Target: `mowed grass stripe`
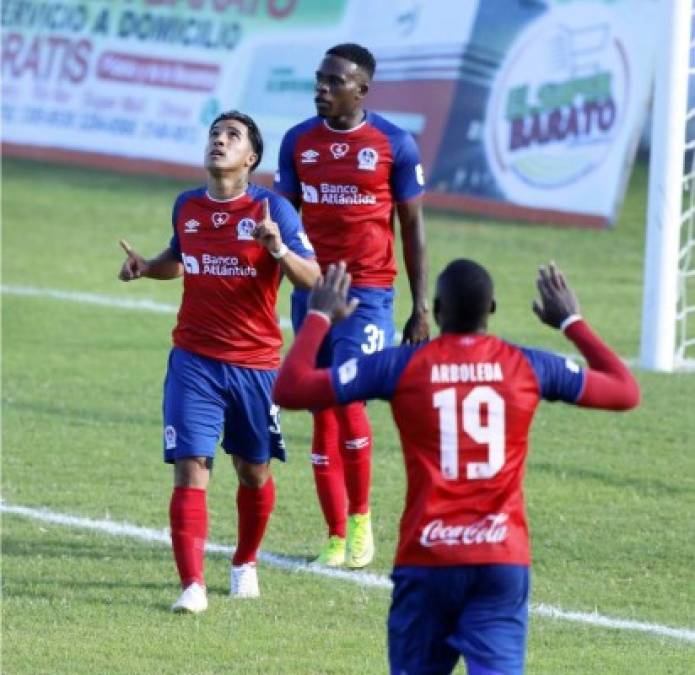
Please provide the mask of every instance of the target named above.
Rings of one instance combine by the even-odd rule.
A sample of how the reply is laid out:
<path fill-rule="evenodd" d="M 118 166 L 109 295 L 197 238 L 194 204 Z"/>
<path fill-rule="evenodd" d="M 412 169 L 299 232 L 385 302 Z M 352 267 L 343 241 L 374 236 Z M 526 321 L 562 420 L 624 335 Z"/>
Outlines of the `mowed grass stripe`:
<path fill-rule="evenodd" d="M 126 537 L 151 543 L 161 543 L 170 546 L 170 537 L 166 530 L 158 530 L 127 523 L 121 523 L 109 520 L 98 520 L 40 509 L 2 503 L 0 507 L 0 512 L 10 515 L 15 515 L 46 523 L 101 532 L 115 536 Z M 685 628 L 677 628 L 657 624 L 604 616 L 597 613 L 574 612 L 544 604 L 531 605 L 531 613 L 546 618 L 575 622 L 611 629 L 634 631 L 695 643 L 695 631 Z M 293 572 L 300 572 L 317 575 L 356 584 L 363 587 L 391 589 L 391 583 L 387 577 L 375 574 L 334 569 L 313 565 L 304 560 L 278 554 L 261 552 L 259 556 L 262 562 L 270 566 Z M 209 541 L 205 546 L 208 553 L 230 556 L 235 548 Z"/>

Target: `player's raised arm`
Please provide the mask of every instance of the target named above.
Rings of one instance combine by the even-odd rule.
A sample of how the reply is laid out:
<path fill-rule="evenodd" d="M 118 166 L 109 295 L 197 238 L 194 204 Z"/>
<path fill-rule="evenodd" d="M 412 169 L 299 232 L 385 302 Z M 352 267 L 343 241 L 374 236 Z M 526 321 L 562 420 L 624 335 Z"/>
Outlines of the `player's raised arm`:
<path fill-rule="evenodd" d="M 533 310 L 542 322 L 554 328 L 562 330 L 568 339 L 572 341 L 586 359 L 589 366 L 586 372 L 586 378 L 583 389 L 576 402 L 579 406 L 615 410 L 630 410 L 638 405 L 640 397 L 639 385 L 630 371 L 621 360 L 591 329 L 580 315 L 578 302 L 574 293 L 568 285 L 562 272 L 552 262 L 546 267 L 540 267 L 537 282 L 540 299 L 533 302 Z"/>
<path fill-rule="evenodd" d="M 166 280 L 179 277 L 183 272 L 183 266 L 171 247 L 166 249 L 153 259 L 147 260 L 137 253 L 126 240 L 120 240 L 119 244 L 126 254 L 126 259 L 123 263 L 118 275 L 120 280 L 127 282 L 144 277 L 161 280 Z"/>
<path fill-rule="evenodd" d="M 330 265 L 325 276 L 318 279 L 311 293 L 308 314 L 278 374 L 273 393 L 273 398 L 276 403 L 288 409 L 320 409 L 336 405 L 337 400 L 330 377 L 330 370 L 315 368 L 316 358 L 321 344 L 332 324 L 349 317 L 356 309 L 358 302 L 355 298 L 347 302 L 347 295 L 351 280 L 346 271 L 345 264 L 341 262 L 338 266 Z"/>
<path fill-rule="evenodd" d="M 294 286 L 306 289 L 310 289 L 320 276 L 320 268 L 314 259 L 301 257 L 291 250 L 283 240 L 279 225 L 271 217 L 269 201 L 266 197 L 263 201 L 263 218 L 253 231 L 253 235 L 257 242 L 264 246 L 268 251 L 278 262 L 283 272 Z"/>

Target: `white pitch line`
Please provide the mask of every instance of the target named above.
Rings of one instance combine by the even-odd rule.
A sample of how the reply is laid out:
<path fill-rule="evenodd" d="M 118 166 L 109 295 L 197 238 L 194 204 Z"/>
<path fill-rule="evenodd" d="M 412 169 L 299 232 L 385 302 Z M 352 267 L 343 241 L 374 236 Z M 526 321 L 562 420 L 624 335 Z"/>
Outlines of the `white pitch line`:
<path fill-rule="evenodd" d="M 106 519 L 95 519 L 58 513 L 43 509 L 12 505 L 0 501 L 0 513 L 19 516 L 42 522 L 105 533 L 114 536 L 126 537 L 146 542 L 170 545 L 170 537 L 167 530 L 158 530 L 125 523 L 121 523 Z M 604 616 L 597 613 L 569 611 L 556 607 L 543 604 L 531 605 L 531 612 L 537 616 L 613 629 L 635 631 L 695 643 L 695 631 L 687 629 Z M 290 571 L 307 573 L 345 581 L 364 587 L 391 589 L 392 583 L 386 576 L 369 573 L 334 569 L 310 564 L 288 556 L 269 553 L 260 553 L 259 559 L 270 566 Z M 206 546 L 206 551 L 230 556 L 235 551 L 233 547 L 209 542 Z"/>
<path fill-rule="evenodd" d="M 93 293 L 18 285 L 3 284 L 0 288 L 3 294 L 44 299 L 48 299 L 95 305 L 97 306 L 157 313 L 162 314 L 177 314 L 178 306 L 149 299 L 137 299 Z M 286 317 L 280 317 L 280 328 L 285 329 L 291 328 L 291 321 Z"/>

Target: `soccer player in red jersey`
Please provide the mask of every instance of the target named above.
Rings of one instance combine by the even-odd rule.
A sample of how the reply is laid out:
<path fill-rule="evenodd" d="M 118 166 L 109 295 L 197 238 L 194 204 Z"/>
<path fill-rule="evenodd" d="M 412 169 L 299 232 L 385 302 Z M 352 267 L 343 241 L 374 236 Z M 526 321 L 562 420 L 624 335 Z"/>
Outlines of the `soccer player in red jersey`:
<path fill-rule="evenodd" d="M 428 337 L 425 242 L 421 200 L 424 182 L 418 149 L 410 134 L 362 106 L 377 64 L 369 50 L 355 44 L 341 44 L 328 50 L 316 73 L 315 101 L 318 114 L 287 131 L 281 145 L 275 189 L 289 198 L 301 213 L 322 270 L 342 259 L 353 277 L 349 296 L 361 300 L 357 311 L 345 322 L 331 330 L 319 356 L 321 366 L 344 361 L 353 356 L 373 353 L 392 343 L 395 332 L 393 321 L 393 283 L 397 271 L 394 250 L 394 213 L 398 213 L 406 268 L 412 296 L 412 312 L 403 330 L 404 343 L 416 343 Z M 314 413 L 314 428 L 311 459 L 319 501 L 328 527 L 328 539 L 316 561 L 331 566 L 364 567 L 374 558 L 369 501 L 372 435 L 364 403 L 359 401 Z M 306 315 L 308 293 L 300 290 L 292 294 L 292 318 L 296 332 Z"/>
<path fill-rule="evenodd" d="M 249 175 L 262 160 L 262 137 L 252 118 L 236 111 L 220 114 L 211 124 L 205 154 L 207 186 L 179 194 L 172 212 L 173 235 L 168 247 L 153 259 L 147 261 L 123 241 L 127 256 L 119 275 L 124 282 L 144 277 L 166 280 L 183 276 L 183 291 L 164 388 L 164 461 L 174 464 L 174 489 L 169 507 L 173 551 L 183 590 L 172 611 L 197 613 L 208 608 L 203 568 L 208 519 L 206 493 L 218 438 L 232 459 L 239 481 L 237 494 L 238 540 L 230 571 L 231 595 L 237 597 L 259 596 L 255 558 L 275 501 L 275 489 L 269 466 L 271 456 L 284 460 L 284 445 L 279 424 L 278 407 L 271 402 L 271 390 L 280 362 L 281 335 L 275 310 L 277 290 L 283 274 L 297 287 L 310 288 L 320 271 L 295 209 L 281 196 L 249 183 Z"/>
<path fill-rule="evenodd" d="M 282 367 L 274 389 L 274 401 L 288 408 L 311 408 L 374 398 L 389 399 L 400 436 L 406 467 L 407 491 L 393 573 L 394 588 L 388 622 L 389 656 L 392 673 L 449 673 L 463 654 L 470 675 L 517 675 L 524 670 L 529 581 L 529 540 L 522 488 L 528 445 L 528 431 L 540 399 L 609 410 L 627 410 L 639 404 L 639 388 L 631 373 L 581 318 L 575 296 L 554 264 L 541 268 L 537 283 L 540 298 L 532 307 L 542 322 L 562 331 L 588 361 L 585 369 L 563 356 L 511 344 L 487 333 L 488 316 L 495 310 L 492 281 L 487 271 L 471 260 L 455 260 L 438 277 L 434 314 L 442 334 L 428 343 L 393 348 L 322 369 L 315 367 L 317 351 L 332 322 L 348 317 L 356 307 L 347 297 L 349 282 L 343 263 L 331 267 L 309 297 L 309 313 Z"/>

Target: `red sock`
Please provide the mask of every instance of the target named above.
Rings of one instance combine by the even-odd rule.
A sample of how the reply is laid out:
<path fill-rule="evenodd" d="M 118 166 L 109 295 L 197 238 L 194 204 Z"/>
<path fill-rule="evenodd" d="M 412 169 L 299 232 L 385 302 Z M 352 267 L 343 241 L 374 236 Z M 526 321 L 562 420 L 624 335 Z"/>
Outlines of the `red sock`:
<path fill-rule="evenodd" d="M 338 409 L 338 419 L 340 428 L 341 448 L 348 502 L 348 514 L 363 514 L 369 512 L 369 496 L 371 476 L 371 465 L 372 433 L 364 402 L 355 402 Z"/>
<path fill-rule="evenodd" d="M 338 424 L 335 409 L 331 408 L 314 413 L 314 427 L 311 459 L 316 489 L 319 501 L 329 532 L 329 536 L 346 537 L 346 514 L 347 506 L 342 463 L 339 448 L 339 435 Z"/>
<path fill-rule="evenodd" d="M 206 490 L 198 488 L 175 487 L 171 498 L 169 512 L 173 553 L 183 589 L 195 582 L 205 586 L 204 575 L 204 556 L 205 542 L 207 537 L 208 517 L 206 503 Z"/>
<path fill-rule="evenodd" d="M 237 494 L 238 526 L 238 536 L 237 547 L 232 559 L 233 565 L 240 565 L 251 562 L 255 562 L 258 550 L 275 503 L 275 485 L 271 475 L 260 488 L 250 488 L 239 483 Z"/>

